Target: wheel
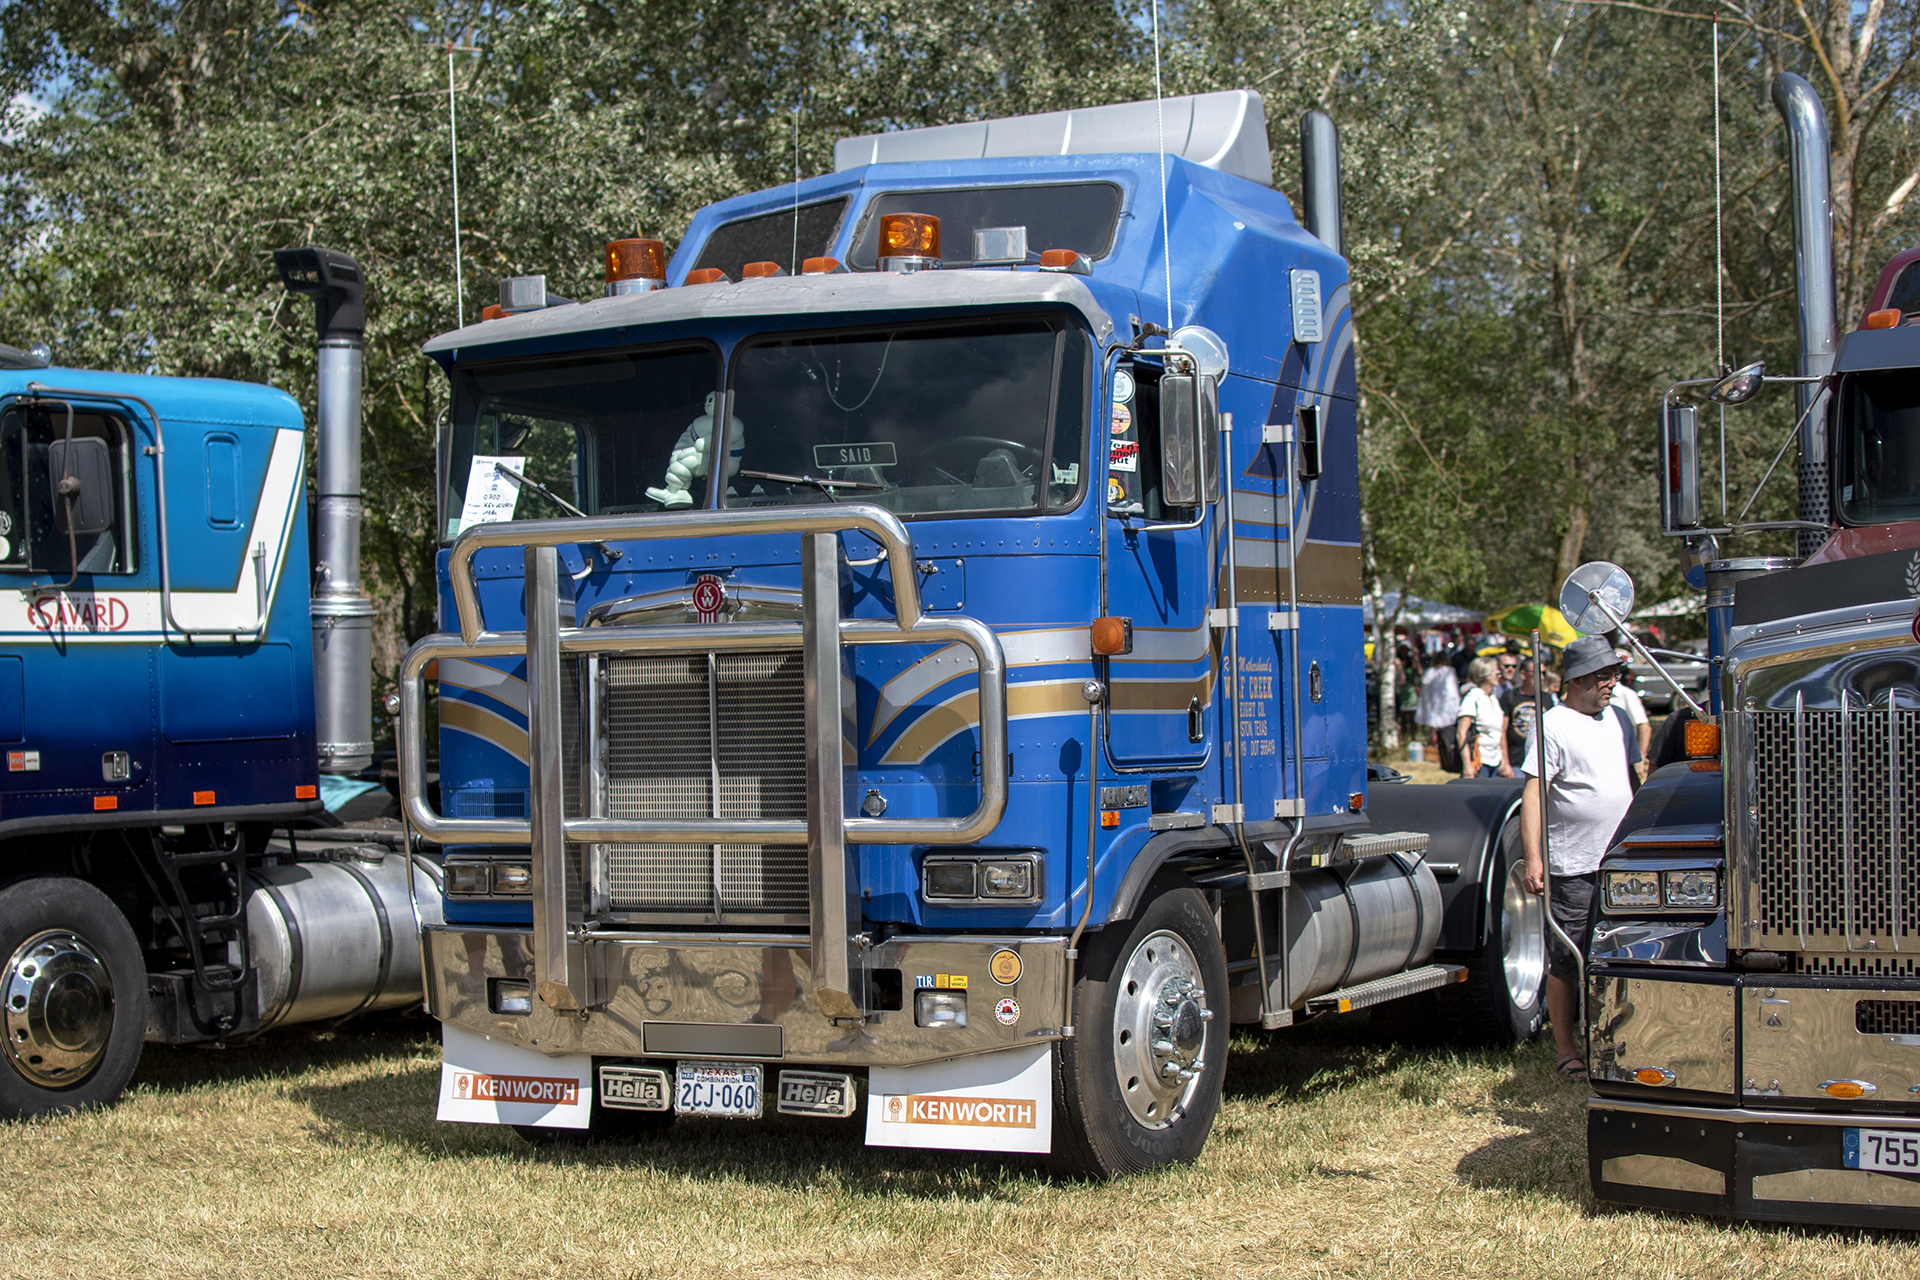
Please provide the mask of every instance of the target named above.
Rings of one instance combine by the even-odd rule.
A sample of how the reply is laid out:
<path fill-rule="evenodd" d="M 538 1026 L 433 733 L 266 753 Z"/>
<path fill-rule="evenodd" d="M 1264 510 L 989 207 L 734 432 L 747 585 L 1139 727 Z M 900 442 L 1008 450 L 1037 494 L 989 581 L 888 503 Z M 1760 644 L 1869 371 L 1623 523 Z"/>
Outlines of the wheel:
<path fill-rule="evenodd" d="M 1531 1041 L 1543 1029 L 1546 968 L 1545 908 L 1543 898 L 1526 891 L 1518 815 L 1504 824 L 1489 867 L 1488 928 L 1479 954 L 1468 958 L 1469 974 L 1466 983 L 1444 989 L 1443 1012 L 1457 1037 L 1504 1047 Z"/>
<path fill-rule="evenodd" d="M 1211 911 L 1199 890 L 1183 879 L 1161 881 L 1136 919 L 1111 923 L 1083 946 L 1083 967 L 1074 987 L 1075 1037 L 1063 1042 L 1056 1061 L 1054 1162 L 1067 1172 L 1107 1178 L 1195 1159 L 1203 1148 L 1220 1104 L 1229 1030 L 1225 1016 L 1226 974 L 1221 943 Z"/>
<path fill-rule="evenodd" d="M 0 1066 L 0 1118 L 24 1118 L 108 1103 L 119 1096 L 138 1062 L 144 1043 L 147 1007 L 146 971 L 138 943 L 123 913 L 100 890 L 75 879 L 50 877 L 20 881 L 0 891 L 0 1015 L 5 1021 L 4 1066 Z"/>

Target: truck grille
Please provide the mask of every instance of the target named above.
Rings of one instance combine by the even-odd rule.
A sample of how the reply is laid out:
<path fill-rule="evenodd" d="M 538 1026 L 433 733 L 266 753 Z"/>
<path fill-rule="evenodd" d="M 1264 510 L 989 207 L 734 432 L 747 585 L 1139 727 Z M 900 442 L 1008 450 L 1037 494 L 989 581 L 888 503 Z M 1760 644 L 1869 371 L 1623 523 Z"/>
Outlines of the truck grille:
<path fill-rule="evenodd" d="M 1752 778 L 1751 946 L 1797 954 L 1796 971 L 1861 974 L 1910 972 L 1920 948 L 1920 807 L 1915 801 L 1920 773 L 1920 713 L 1907 709 L 1855 708 L 1749 712 L 1754 754 Z"/>
<path fill-rule="evenodd" d="M 1856 1030 L 1862 1034 L 1875 1035 L 1920 1035 L 1920 1001 L 1875 999 L 1856 1001 Z"/>
<path fill-rule="evenodd" d="M 802 660 L 798 653 L 702 654 L 604 658 L 600 726 L 605 748 L 605 816 L 620 819 L 753 818 L 806 818 L 805 721 Z M 805 845 L 610 844 L 603 847 L 610 907 L 619 913 L 719 913 L 724 916 L 805 917 L 809 903 Z"/>

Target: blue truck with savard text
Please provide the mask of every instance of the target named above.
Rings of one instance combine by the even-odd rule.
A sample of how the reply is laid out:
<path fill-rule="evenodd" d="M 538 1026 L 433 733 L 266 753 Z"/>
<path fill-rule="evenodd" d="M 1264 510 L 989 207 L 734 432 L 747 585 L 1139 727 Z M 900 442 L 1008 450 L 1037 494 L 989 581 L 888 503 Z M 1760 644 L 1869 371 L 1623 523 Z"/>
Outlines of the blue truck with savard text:
<path fill-rule="evenodd" d="M 365 282 L 346 255 L 299 248 L 276 255 L 283 285 L 315 300 L 319 331 L 317 464 L 310 498 L 304 416 L 289 394 L 231 381 L 106 373 L 53 365 L 48 351 L 0 348 L 0 849 L 0 1118 L 26 1117 L 112 1101 L 129 1081 L 145 1044 L 233 1044 L 272 1028 L 419 1005 L 419 923 L 438 919 L 438 863 L 410 850 L 398 825 L 354 832 L 324 814 L 322 777 L 358 774 L 372 764 L 370 635 L 373 612 L 359 576 L 360 375 Z"/>
<path fill-rule="evenodd" d="M 604 297 L 569 303 L 536 275 L 506 280 L 484 319 L 426 344 L 449 380 L 452 411 L 440 448 L 440 631 L 413 646 L 399 672 L 400 786 L 407 821 L 445 853 L 444 919 L 422 933 L 428 1008 L 443 1024 L 442 1119 L 521 1125 L 530 1137 L 667 1124 L 677 1115 L 863 1117 L 869 1145 L 1048 1153 L 1063 1166 L 1107 1175 L 1194 1157 L 1218 1110 L 1230 1025 L 1274 1028 L 1387 1001 L 1509 1043 L 1539 1030 L 1544 962 L 1539 902 L 1521 887 L 1513 782 L 1367 786 L 1355 366 L 1334 125 L 1318 112 L 1302 121 L 1303 221 L 1275 187 L 1260 97 L 1230 92 L 842 139 L 832 172 L 702 209 L 673 253 L 644 235 L 607 244 Z M 438 800 L 426 794 L 429 708 L 437 707 Z"/>

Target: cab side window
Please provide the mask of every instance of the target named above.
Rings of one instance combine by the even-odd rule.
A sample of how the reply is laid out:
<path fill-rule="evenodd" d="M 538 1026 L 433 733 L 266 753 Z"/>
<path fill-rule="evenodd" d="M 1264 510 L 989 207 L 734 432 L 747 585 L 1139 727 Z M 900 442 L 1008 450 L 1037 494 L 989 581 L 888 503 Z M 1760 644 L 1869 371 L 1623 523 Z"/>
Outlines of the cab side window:
<path fill-rule="evenodd" d="M 70 419 L 64 406 L 32 404 L 9 409 L 0 419 L 0 569 L 61 576 L 130 574 L 136 570 L 129 437 L 121 421 L 97 412 L 75 411 Z"/>

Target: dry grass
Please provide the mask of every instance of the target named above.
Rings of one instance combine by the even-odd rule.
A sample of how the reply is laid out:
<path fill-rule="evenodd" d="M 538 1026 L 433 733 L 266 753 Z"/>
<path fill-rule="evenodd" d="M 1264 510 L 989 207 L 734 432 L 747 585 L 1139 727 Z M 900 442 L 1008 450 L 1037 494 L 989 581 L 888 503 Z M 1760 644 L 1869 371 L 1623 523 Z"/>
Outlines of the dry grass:
<path fill-rule="evenodd" d="M 1236 1042 L 1217 1132 L 1198 1165 L 1102 1186 L 1050 1180 L 1033 1166 L 863 1148 L 858 1121 L 687 1122 L 649 1143 L 535 1151 L 509 1130 L 434 1122 L 437 1043 L 424 1022 L 316 1036 L 288 1033 L 226 1053 L 153 1050 L 130 1096 L 112 1110 L 5 1127 L 0 1272 L 10 1276 L 848 1276 L 1183 1275 L 1448 1276 L 1911 1276 L 1920 1271 L 1920 1239 L 1755 1227 L 1596 1208 L 1585 1191 L 1580 1090 L 1549 1080 L 1544 1046 L 1506 1056 L 1394 1045 L 1355 1018 Z"/>

